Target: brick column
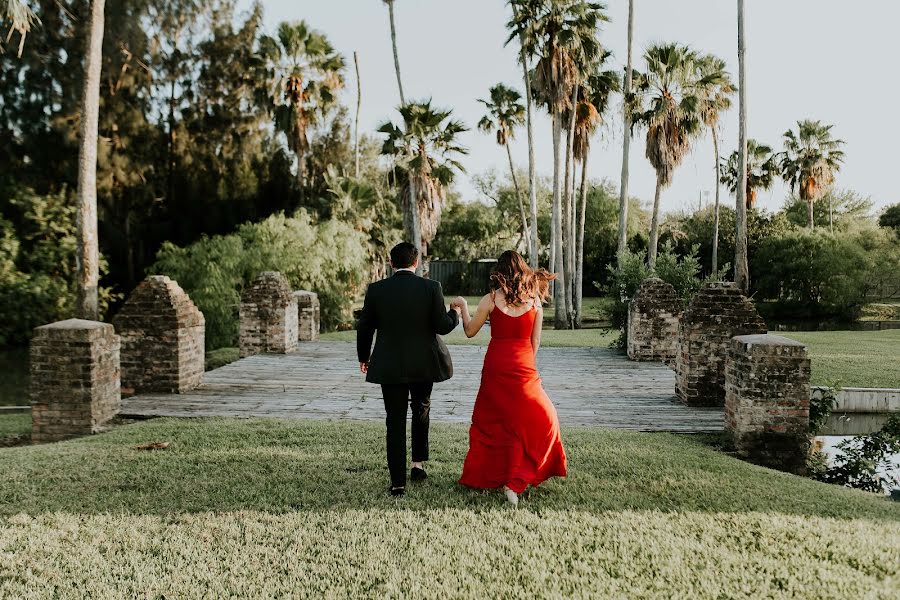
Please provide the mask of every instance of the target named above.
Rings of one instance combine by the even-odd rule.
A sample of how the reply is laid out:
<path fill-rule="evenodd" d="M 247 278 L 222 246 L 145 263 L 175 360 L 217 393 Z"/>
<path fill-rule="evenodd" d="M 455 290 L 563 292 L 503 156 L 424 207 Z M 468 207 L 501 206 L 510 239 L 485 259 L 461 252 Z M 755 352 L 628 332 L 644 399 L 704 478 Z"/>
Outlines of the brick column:
<path fill-rule="evenodd" d="M 320 305 L 317 294 L 310 291 L 300 290 L 294 292 L 294 296 L 297 302 L 298 310 L 298 339 L 301 341 L 315 341 L 319 339 L 320 327 Z"/>
<path fill-rule="evenodd" d="M 681 312 L 678 298 L 673 286 L 656 277 L 652 277 L 645 280 L 638 289 L 629 306 L 627 330 L 627 353 L 630 360 L 637 361 L 649 361 L 662 362 L 669 365 L 674 365 L 677 344 L 678 318 Z"/>
<path fill-rule="evenodd" d="M 680 401 L 691 406 L 723 406 L 725 396 L 724 371 L 732 336 L 767 333 L 767 328 L 752 302 L 742 294 L 734 284 L 729 282 L 711 282 L 703 285 L 680 317 L 675 365 L 676 375 L 676 393 Z"/>
<path fill-rule="evenodd" d="M 745 335 L 732 338 L 725 374 L 725 428 L 733 437 L 738 454 L 757 464 L 803 475 L 809 448 L 810 361 L 804 344 L 779 336 L 769 335 Z"/>
<path fill-rule="evenodd" d="M 296 350 L 298 342 L 298 315 L 297 302 L 285 276 L 278 272 L 263 272 L 242 294 L 240 308 L 240 356 L 244 357 L 262 353 L 288 353 Z"/>
<path fill-rule="evenodd" d="M 202 381 L 205 357 L 205 318 L 176 281 L 164 276 L 150 276 L 138 285 L 112 322 L 122 339 L 122 387 L 139 392 L 151 391 L 169 393 L 180 393 L 196 388 Z"/>
<path fill-rule="evenodd" d="M 30 390 L 33 426 L 32 441 L 36 443 L 57 441 L 97 432 L 120 411 L 120 339 L 111 324 L 77 319 L 70 319 L 35 328 L 30 348 Z"/>

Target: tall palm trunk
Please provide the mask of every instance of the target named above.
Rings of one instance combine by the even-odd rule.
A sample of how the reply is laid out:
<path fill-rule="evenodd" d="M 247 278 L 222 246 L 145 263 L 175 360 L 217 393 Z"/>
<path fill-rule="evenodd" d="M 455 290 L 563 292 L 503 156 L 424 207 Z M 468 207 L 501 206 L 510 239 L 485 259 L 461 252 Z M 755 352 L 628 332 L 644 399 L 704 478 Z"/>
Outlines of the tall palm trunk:
<path fill-rule="evenodd" d="M 713 227 L 712 254 L 712 274 L 714 278 L 718 278 L 718 252 L 719 230 L 720 181 L 719 172 L 719 147 L 717 130 L 713 126 L 712 135 L 715 158 L 715 197 Z"/>
<path fill-rule="evenodd" d="M 506 147 L 509 163 L 511 177 L 516 194 L 519 206 L 521 222 L 521 233 L 527 248 L 531 249 L 529 226 L 526 214 L 524 202 L 515 172 L 514 164 L 512 159 L 510 147 L 508 141 L 504 145 Z"/>
<path fill-rule="evenodd" d="M 537 268 L 539 264 L 539 254 L 540 250 L 538 228 L 538 212 L 536 191 L 536 163 L 535 158 L 532 113 L 533 109 L 533 103 L 529 67 L 524 49 L 524 35 L 520 33 L 520 59 L 523 69 L 523 77 L 525 86 L 526 106 L 526 120 L 528 151 L 529 200 L 531 216 L 531 226 L 529 256 L 529 263 L 532 268 Z"/>
<path fill-rule="evenodd" d="M 416 271 L 420 275 L 423 273 L 425 257 L 422 245 L 422 239 L 417 199 L 416 177 L 410 172 L 408 189 L 409 197 L 404 223 L 405 234 L 410 243 L 414 244 L 419 251 L 420 257 Z"/>
<path fill-rule="evenodd" d="M 99 320 L 99 262 L 96 183 L 99 105 L 99 92 L 102 58 L 102 46 L 104 31 L 104 0 L 92 0 L 87 51 L 85 57 L 85 69 L 83 90 L 78 173 L 76 222 L 77 249 L 76 254 L 77 299 L 76 312 L 82 319 Z"/>
<path fill-rule="evenodd" d="M 358 55 L 354 50 L 353 56 L 356 75 L 357 87 L 357 99 L 354 126 L 354 177 L 358 179 L 360 168 L 359 137 L 359 117 L 361 105 L 361 84 L 359 68 Z"/>
<path fill-rule="evenodd" d="M 581 175 L 578 223 L 577 228 L 578 231 L 575 282 L 575 327 L 581 328 L 583 317 L 583 285 L 584 263 L 584 246 L 586 211 L 587 187 L 587 169 L 589 148 L 586 148 L 581 163 Z"/>
<path fill-rule="evenodd" d="M 560 147 L 562 124 L 558 109 L 554 108 L 552 113 L 553 137 L 553 193 L 552 208 L 553 266 L 553 271 L 557 273 L 553 293 L 555 309 L 554 324 L 555 329 L 563 329 L 567 327 L 566 312 L 566 289 L 563 250 L 563 239 L 561 228 L 563 217 L 561 209 L 561 198 Z"/>
<path fill-rule="evenodd" d="M 652 269 L 655 265 L 657 253 L 659 226 L 659 212 L 661 193 L 663 188 L 661 175 L 657 174 L 656 188 L 653 209 L 650 234 L 648 254 L 648 264 Z"/>
<path fill-rule="evenodd" d="M 392 45 L 394 62 L 396 75 L 400 98 L 401 105 L 406 105 L 405 98 L 403 91 L 397 46 L 397 41 L 394 14 L 394 0 L 385 0 L 388 6 Z"/>
<path fill-rule="evenodd" d="M 626 72 L 624 90 L 625 102 L 623 154 L 620 187 L 618 233 L 617 256 L 621 256 L 627 247 L 628 199 L 629 167 L 629 161 L 631 134 L 631 118 L 627 104 L 632 89 L 633 69 L 632 65 L 634 22 L 634 0 L 629 0 L 628 33 L 627 58 Z M 617 264 L 621 265 L 621 257 Z"/>
<path fill-rule="evenodd" d="M 747 169 L 747 114 L 745 52 L 745 0 L 738 0 L 738 48 L 739 70 L 739 119 L 740 123 L 739 158 L 739 167 L 736 200 L 735 278 L 735 282 L 740 290 L 745 294 L 749 292 L 749 271 L 748 264 L 746 195 Z"/>
<path fill-rule="evenodd" d="M 815 228 L 814 215 L 814 201 L 812 197 L 807 199 L 808 227 L 811 231 Z"/>
<path fill-rule="evenodd" d="M 574 324 L 573 288 L 574 278 L 575 251 L 574 210 L 574 158 L 573 154 L 574 132 L 576 120 L 576 113 L 575 109 L 577 100 L 578 88 L 576 84 L 573 89 L 569 123 L 567 128 L 563 202 L 563 223 L 561 229 L 563 240 L 563 250 L 565 278 L 565 307 L 567 328 L 572 328 Z"/>

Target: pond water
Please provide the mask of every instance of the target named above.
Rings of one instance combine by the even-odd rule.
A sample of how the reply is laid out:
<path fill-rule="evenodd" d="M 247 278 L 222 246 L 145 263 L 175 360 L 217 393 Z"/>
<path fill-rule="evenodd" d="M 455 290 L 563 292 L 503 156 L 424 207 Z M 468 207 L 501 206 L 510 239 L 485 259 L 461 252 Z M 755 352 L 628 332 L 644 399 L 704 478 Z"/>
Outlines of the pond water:
<path fill-rule="evenodd" d="M 829 464 L 832 464 L 835 458 L 841 453 L 836 447 L 839 443 L 853 438 L 855 436 L 844 436 L 828 435 L 815 438 L 822 441 L 823 445 L 822 449 L 828 457 Z M 900 454 L 894 454 L 888 458 L 888 461 L 895 469 L 900 468 Z M 883 473 L 885 469 L 879 469 L 878 473 Z M 897 476 L 897 471 L 894 471 L 894 476 Z M 874 431 L 879 428 L 871 430 Z"/>
<path fill-rule="evenodd" d="M 0 350 L 0 406 L 23 405 L 29 404 L 27 396 L 28 368 L 28 357 L 26 349 L 17 349 L 15 350 Z"/>

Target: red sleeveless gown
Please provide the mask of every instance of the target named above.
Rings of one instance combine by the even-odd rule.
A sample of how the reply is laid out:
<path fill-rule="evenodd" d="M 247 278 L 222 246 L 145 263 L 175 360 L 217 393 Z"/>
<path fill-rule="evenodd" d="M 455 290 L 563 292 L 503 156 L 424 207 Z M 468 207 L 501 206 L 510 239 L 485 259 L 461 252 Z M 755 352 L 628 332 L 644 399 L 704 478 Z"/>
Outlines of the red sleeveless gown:
<path fill-rule="evenodd" d="M 459 483 L 474 488 L 497 488 L 505 485 L 518 494 L 531 485 L 536 486 L 550 477 L 566 475 L 566 455 L 562 444 L 557 413 L 543 387 L 535 363 L 531 342 L 531 336 L 537 312 L 534 308 L 518 317 L 507 316 L 495 306 L 490 315 L 491 339 L 486 353 L 479 392 L 476 398 L 469 435 L 469 448 Z"/>

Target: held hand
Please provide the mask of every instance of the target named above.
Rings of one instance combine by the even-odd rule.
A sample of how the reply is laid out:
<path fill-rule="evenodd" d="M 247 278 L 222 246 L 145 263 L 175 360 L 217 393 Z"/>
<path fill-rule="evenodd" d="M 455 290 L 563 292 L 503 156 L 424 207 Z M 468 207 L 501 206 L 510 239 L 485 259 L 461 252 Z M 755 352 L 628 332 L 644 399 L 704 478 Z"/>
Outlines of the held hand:
<path fill-rule="evenodd" d="M 368 362 L 363 362 L 361 363 L 360 364 L 360 371 L 362 374 L 366 374 L 368 370 L 368 366 L 369 366 Z"/>
<path fill-rule="evenodd" d="M 451 307 L 460 311 L 467 308 L 467 302 L 465 298 L 461 296 L 457 296 L 451 303 Z"/>

